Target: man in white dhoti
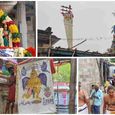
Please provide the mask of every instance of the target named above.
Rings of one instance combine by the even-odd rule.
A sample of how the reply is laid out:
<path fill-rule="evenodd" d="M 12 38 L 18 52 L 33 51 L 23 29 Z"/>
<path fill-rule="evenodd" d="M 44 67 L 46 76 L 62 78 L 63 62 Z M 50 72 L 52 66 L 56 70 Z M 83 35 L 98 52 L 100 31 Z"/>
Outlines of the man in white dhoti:
<path fill-rule="evenodd" d="M 84 90 L 81 90 L 81 82 L 79 82 L 79 95 L 78 93 L 79 97 L 79 102 L 78 113 L 81 114 L 86 114 L 90 113 L 90 105 L 89 98 L 87 94 Z"/>

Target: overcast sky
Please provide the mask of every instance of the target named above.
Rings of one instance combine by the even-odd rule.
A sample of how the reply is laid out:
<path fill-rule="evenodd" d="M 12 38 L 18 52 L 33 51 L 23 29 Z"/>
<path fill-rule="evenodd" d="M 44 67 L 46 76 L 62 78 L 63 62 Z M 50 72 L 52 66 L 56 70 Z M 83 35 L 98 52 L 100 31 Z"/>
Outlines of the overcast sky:
<path fill-rule="evenodd" d="M 57 1 L 39 1 L 38 4 L 38 28 L 41 29 L 45 30 L 48 26 L 52 27 L 53 34 L 60 38 L 62 38 L 62 40 L 61 40 L 55 44 L 55 48 L 57 46 L 65 47 L 66 49 L 67 45 L 66 36 L 64 26 L 63 17 L 60 12 L 60 6 L 63 5 L 67 5 L 68 7 L 69 3 L 72 7 L 74 16 L 73 23 L 73 33 L 74 45 L 78 44 L 86 38 L 87 38 L 87 41 L 77 47 L 80 50 L 87 50 L 94 51 L 105 52 L 109 47 L 110 49 L 112 41 L 112 37 L 111 30 L 112 32 L 112 27 L 115 23 L 115 18 L 112 14 L 115 10 L 115 2 L 97 2 L 99 1 L 94 2 L 88 1 L 90 2 L 85 1 L 79 2 L 81 1 L 75 1 L 71 2 L 65 1 L 67 2 Z"/>

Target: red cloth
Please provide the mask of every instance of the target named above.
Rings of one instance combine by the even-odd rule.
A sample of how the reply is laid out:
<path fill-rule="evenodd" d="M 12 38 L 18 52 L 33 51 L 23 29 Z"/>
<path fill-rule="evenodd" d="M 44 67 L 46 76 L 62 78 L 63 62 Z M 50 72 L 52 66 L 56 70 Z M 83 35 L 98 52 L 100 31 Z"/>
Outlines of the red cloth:
<path fill-rule="evenodd" d="M 50 61 L 51 73 L 54 74 L 56 72 L 55 67 L 54 60 L 52 59 L 50 59 Z"/>
<path fill-rule="evenodd" d="M 13 76 L 14 77 L 10 77 L 9 81 L 12 82 L 14 82 L 9 86 L 8 95 L 8 100 L 11 101 L 15 101 L 15 77 Z"/>

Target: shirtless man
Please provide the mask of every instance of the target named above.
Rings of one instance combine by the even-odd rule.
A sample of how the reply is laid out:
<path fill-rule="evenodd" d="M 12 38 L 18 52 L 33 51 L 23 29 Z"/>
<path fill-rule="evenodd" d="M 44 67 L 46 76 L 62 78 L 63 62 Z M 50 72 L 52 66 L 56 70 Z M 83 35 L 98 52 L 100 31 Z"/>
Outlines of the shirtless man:
<path fill-rule="evenodd" d="M 108 89 L 108 94 L 105 95 L 104 98 L 103 113 L 106 114 L 104 113 L 109 114 L 115 114 L 115 90 L 113 86 L 109 86 Z"/>
<path fill-rule="evenodd" d="M 78 110 L 79 114 L 86 114 L 90 113 L 90 105 L 89 98 L 87 94 L 84 90 L 81 90 L 81 82 L 79 82 L 79 105 Z"/>

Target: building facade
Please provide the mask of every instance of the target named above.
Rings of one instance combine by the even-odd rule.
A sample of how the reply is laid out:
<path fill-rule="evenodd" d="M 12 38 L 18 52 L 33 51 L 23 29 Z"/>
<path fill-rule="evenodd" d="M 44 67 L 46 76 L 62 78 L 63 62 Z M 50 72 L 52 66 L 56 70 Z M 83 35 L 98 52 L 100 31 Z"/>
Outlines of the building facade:
<path fill-rule="evenodd" d="M 88 92 L 89 93 L 90 93 L 91 85 L 95 83 L 97 83 L 101 84 L 100 75 L 98 66 L 97 61 L 95 58 L 86 58 L 82 59 L 79 59 L 78 65 L 79 65 L 78 69 L 79 73 L 79 80 L 82 84 L 82 88 Z"/>
<path fill-rule="evenodd" d="M 51 29 L 51 27 L 49 27 L 45 30 L 38 29 L 38 56 L 48 56 L 49 54 L 49 57 L 51 52 L 50 49 L 54 47 L 52 46 L 61 39 L 56 36 L 51 34 L 53 33 Z"/>

